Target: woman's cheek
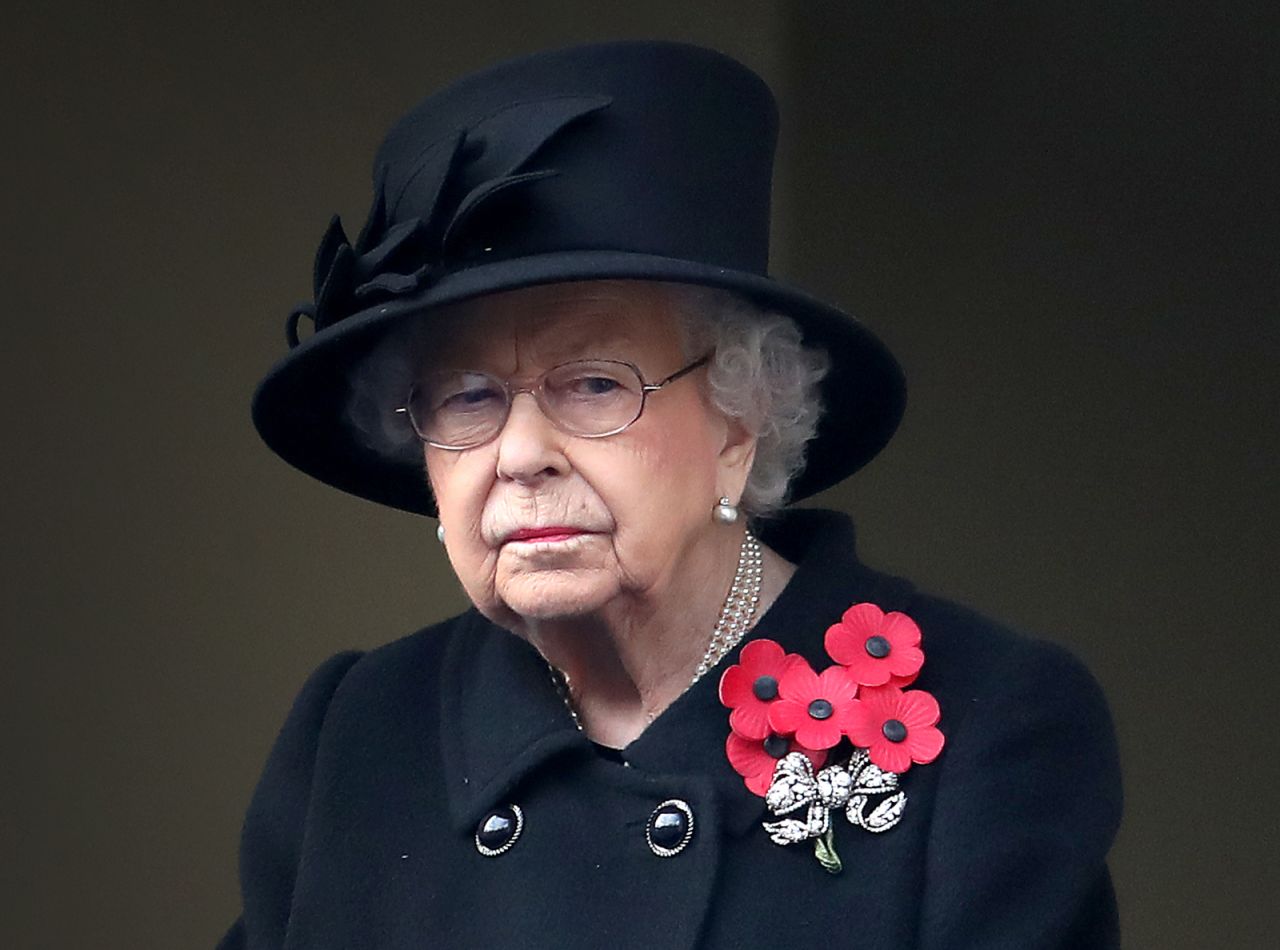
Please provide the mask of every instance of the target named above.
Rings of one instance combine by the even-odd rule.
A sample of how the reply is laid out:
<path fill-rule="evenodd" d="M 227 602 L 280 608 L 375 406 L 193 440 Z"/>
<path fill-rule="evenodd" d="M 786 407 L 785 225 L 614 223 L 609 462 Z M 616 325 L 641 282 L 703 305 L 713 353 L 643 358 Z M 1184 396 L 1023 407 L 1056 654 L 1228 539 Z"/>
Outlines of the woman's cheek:
<path fill-rule="evenodd" d="M 496 589 L 496 559 L 480 546 L 479 542 L 470 538 L 465 542 L 452 547 L 446 541 L 446 547 L 452 567 L 469 599 L 484 615 L 493 619 L 501 610 L 501 602 Z"/>
<path fill-rule="evenodd" d="M 464 453 L 445 453 L 426 449 L 425 464 L 428 483 L 436 501 L 441 525 L 445 528 L 444 548 L 453 570 L 471 601 L 482 609 L 494 601 L 494 573 L 496 556 L 482 539 L 481 528 L 485 496 L 477 468 L 469 465 Z"/>

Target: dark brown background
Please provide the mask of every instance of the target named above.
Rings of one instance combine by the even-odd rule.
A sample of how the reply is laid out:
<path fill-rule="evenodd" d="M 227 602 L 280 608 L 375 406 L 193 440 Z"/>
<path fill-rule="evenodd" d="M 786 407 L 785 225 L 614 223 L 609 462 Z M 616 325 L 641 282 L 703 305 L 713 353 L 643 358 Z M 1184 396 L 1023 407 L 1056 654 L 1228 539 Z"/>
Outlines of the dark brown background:
<path fill-rule="evenodd" d="M 4 30 L 4 329 L 6 680 L 4 947 L 208 947 L 236 912 L 235 853 L 239 820 L 270 741 L 305 673 L 337 648 L 383 643 L 462 606 L 428 522 L 342 496 L 291 471 L 257 443 L 246 413 L 251 386 L 283 348 L 282 316 L 308 292 L 310 257 L 330 212 L 363 219 L 371 154 L 387 124 L 431 87 L 506 54 L 586 39 L 662 35 L 715 45 L 749 62 L 776 85 L 784 111 L 774 272 L 846 305 L 880 331 L 909 369 L 913 402 L 899 439 L 870 469 L 823 500 L 857 514 L 866 559 L 1070 647 L 1087 659 L 1112 698 L 1125 758 L 1129 811 L 1113 858 L 1129 947 L 1268 946 L 1275 932 L 1276 590 L 1277 311 L 1274 224 L 1275 24 L 1244 4 L 798 2 L 524 3 L 472 0 L 467 3 L 312 4 L 307 14 L 256 3 L 55 4 L 8 14 Z"/>

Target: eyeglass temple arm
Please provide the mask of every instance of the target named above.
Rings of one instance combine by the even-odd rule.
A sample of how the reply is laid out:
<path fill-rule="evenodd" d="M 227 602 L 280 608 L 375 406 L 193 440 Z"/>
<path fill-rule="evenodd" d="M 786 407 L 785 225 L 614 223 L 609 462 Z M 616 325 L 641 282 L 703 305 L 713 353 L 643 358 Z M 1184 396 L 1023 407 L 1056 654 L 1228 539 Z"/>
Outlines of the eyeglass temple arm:
<path fill-rule="evenodd" d="M 646 393 L 657 391 L 672 382 L 690 373 L 704 365 L 710 361 L 712 354 L 708 353 L 699 359 L 657 383 L 642 385 L 642 391 Z"/>

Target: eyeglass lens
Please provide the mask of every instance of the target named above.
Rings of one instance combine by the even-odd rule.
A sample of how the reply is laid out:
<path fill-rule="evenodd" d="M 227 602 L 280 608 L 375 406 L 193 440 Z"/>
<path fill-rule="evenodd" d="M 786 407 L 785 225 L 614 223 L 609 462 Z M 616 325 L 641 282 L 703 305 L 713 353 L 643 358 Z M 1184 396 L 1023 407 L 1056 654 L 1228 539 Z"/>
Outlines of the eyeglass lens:
<path fill-rule="evenodd" d="M 531 391 L 546 416 L 564 431 L 583 436 L 603 436 L 622 430 L 638 419 L 644 403 L 644 383 L 635 368 L 623 362 L 599 360 L 565 363 L 550 370 L 528 387 L 511 387 L 502 378 L 476 371 L 452 371 L 429 373 L 416 386 L 407 406 L 412 424 L 420 437 L 439 447 L 460 448 L 480 445 L 494 437 L 505 424 L 515 392 Z"/>

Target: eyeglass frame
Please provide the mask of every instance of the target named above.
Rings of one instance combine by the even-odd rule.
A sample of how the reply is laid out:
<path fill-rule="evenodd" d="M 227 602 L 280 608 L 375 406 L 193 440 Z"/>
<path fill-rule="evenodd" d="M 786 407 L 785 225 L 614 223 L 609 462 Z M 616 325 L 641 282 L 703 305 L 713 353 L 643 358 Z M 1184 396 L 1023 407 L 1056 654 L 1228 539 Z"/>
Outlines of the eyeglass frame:
<path fill-rule="evenodd" d="M 419 385 L 412 386 L 404 405 L 396 408 L 394 412 L 404 414 L 417 438 L 425 444 L 444 451 L 464 451 L 486 445 L 500 435 L 508 420 L 516 395 L 527 393 L 533 397 L 539 409 L 557 430 L 574 437 L 592 439 L 610 437 L 628 429 L 641 417 L 647 404 L 647 397 L 710 362 L 714 354 L 713 350 L 656 383 L 647 383 L 639 367 L 629 361 L 614 359 L 586 359 L 572 360 L 552 366 L 534 379 L 534 385 L 514 387 L 509 380 L 478 370 L 459 370 L 460 373 L 472 372 L 498 381 L 506 395 L 506 411 L 502 422 L 488 438 L 471 445 L 446 445 L 427 438 L 420 431 L 409 408 Z M 640 405 L 634 417 L 626 423 L 605 432 L 590 434 L 574 432 L 561 425 L 557 417 L 546 410 L 542 397 L 546 377 L 557 370 L 578 363 L 604 363 L 624 366 L 631 370 L 640 382 Z"/>

